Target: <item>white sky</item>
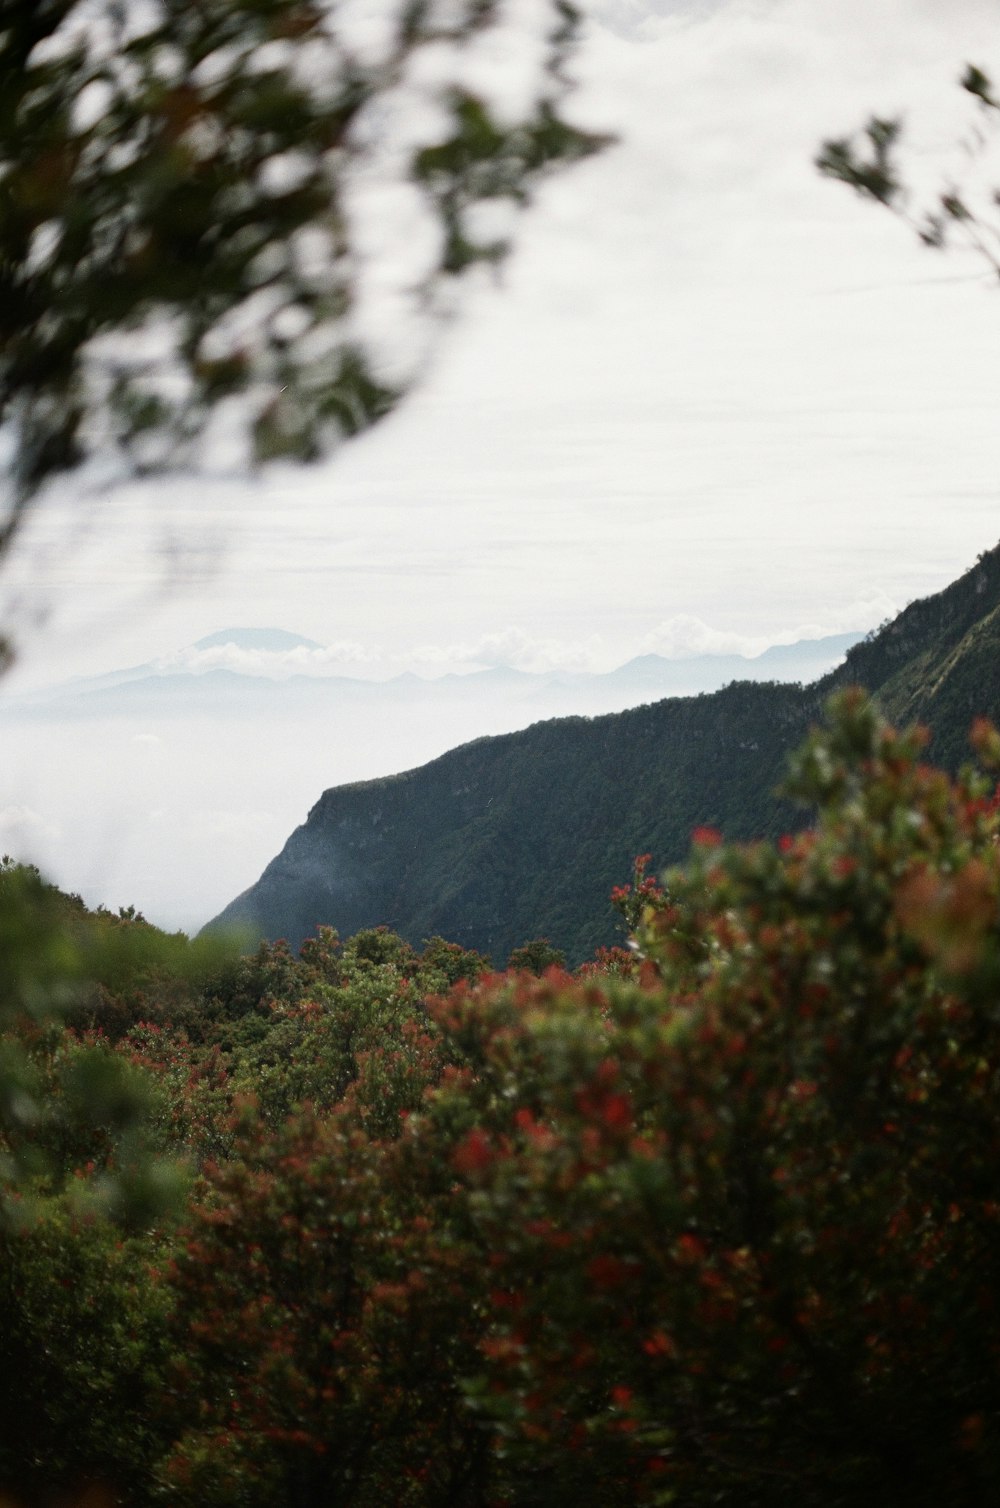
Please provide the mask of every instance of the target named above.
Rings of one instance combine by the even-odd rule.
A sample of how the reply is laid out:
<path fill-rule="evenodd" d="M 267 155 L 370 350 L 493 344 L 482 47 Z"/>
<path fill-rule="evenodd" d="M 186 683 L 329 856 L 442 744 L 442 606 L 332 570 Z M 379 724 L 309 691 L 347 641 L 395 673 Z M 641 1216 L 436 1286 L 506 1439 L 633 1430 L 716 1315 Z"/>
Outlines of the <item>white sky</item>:
<path fill-rule="evenodd" d="M 377 676 L 496 663 L 609 667 L 647 649 L 750 648 L 807 634 L 870 627 L 913 598 L 943 587 L 1000 537 L 1000 288 L 974 257 L 939 256 L 920 248 L 902 224 L 817 175 L 811 162 L 823 138 L 847 133 L 871 114 L 905 111 L 916 170 L 932 185 L 968 161 L 954 146 L 976 117 L 956 80 L 969 60 L 1000 73 L 1000 6 L 994 0 L 602 0 L 578 58 L 580 121 L 620 133 L 621 146 L 551 182 L 518 229 L 518 249 L 497 288 L 485 280 L 473 288 L 425 383 L 381 429 L 349 445 L 327 466 L 237 486 L 177 479 L 95 500 L 64 499 L 40 508 L 5 579 L 24 654 L 9 687 L 138 663 L 229 625 L 275 625 L 342 648 L 345 670 Z M 415 762 L 401 746 L 395 768 Z"/>
<path fill-rule="evenodd" d="M 476 640 L 514 630 L 547 657 L 605 667 L 647 647 L 685 648 L 683 617 L 760 642 L 872 624 L 913 597 L 943 585 L 998 539 L 1000 292 L 977 261 L 925 252 L 898 222 L 815 174 L 811 161 L 821 139 L 860 125 L 870 111 L 906 111 L 917 167 L 933 184 L 963 159 L 951 149 L 975 116 L 955 80 L 968 59 L 1000 64 L 1000 14 L 995 0 L 686 0 L 606 0 L 578 58 L 580 120 L 619 132 L 622 145 L 550 184 L 520 227 L 519 250 L 497 286 L 474 287 L 425 384 L 382 429 L 348 446 L 328 465 L 233 488 L 181 479 L 40 512 L 7 586 L 19 581 L 50 613 L 42 634 L 25 633 L 24 673 L 91 672 L 158 655 L 229 624 L 281 625 L 329 644 L 349 641 L 355 670 L 460 665 Z"/>

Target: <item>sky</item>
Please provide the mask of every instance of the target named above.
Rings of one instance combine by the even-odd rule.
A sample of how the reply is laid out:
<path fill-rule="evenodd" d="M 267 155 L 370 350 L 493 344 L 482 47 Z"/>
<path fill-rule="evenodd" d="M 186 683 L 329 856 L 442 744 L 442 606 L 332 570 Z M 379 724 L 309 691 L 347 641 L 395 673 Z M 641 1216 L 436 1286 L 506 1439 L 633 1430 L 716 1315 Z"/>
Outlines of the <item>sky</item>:
<path fill-rule="evenodd" d="M 908 166 L 925 189 L 969 172 L 974 107 L 955 82 L 969 60 L 1000 71 L 1000 8 L 988 0 L 601 0 L 588 11 L 571 110 L 584 125 L 617 133 L 619 145 L 549 182 L 517 226 L 517 250 L 500 275 L 473 278 L 420 386 L 393 417 L 316 469 L 272 471 L 253 481 L 171 478 L 84 499 L 65 486 L 39 506 L 0 582 L 0 607 L 14 623 L 21 655 L 7 691 L 169 656 L 206 634 L 234 625 L 278 626 L 318 641 L 331 671 L 381 679 L 409 669 L 425 676 L 505 664 L 524 669 L 609 669 L 638 653 L 758 652 L 771 643 L 877 625 L 912 599 L 943 587 L 999 539 L 1000 288 L 973 254 L 938 255 L 920 247 L 906 225 L 818 175 L 812 161 L 823 138 L 847 134 L 873 113 L 905 116 Z M 0 810 L 42 800 L 10 779 L 0 793 Z M 403 737 L 387 758 L 406 769 L 427 751 Z"/>

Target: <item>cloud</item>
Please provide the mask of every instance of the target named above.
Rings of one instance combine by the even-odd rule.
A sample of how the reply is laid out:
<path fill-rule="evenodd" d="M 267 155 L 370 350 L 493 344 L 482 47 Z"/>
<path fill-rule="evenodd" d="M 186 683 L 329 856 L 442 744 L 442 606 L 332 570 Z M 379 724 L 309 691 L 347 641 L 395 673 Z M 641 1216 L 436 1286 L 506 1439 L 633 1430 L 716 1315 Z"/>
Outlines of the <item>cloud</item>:
<path fill-rule="evenodd" d="M 712 648 L 750 654 L 812 619 L 815 632 L 873 626 L 892 605 L 853 622 L 835 621 L 834 608 L 882 588 L 900 601 L 940 588 L 996 538 L 997 430 L 986 419 L 1000 390 L 981 290 L 952 287 L 967 264 L 930 257 L 901 226 L 815 173 L 811 161 L 822 139 L 907 106 L 908 163 L 937 183 L 975 110 L 953 79 L 966 58 L 988 63 L 996 48 L 996 0 L 679 0 L 598 0 L 587 12 L 573 111 L 583 123 L 619 132 L 622 145 L 545 184 L 521 227 L 501 293 L 478 292 L 425 386 L 387 424 L 345 449 L 331 470 L 279 471 L 246 490 L 151 484 L 80 510 L 75 494 L 46 536 L 65 550 L 58 578 L 42 559 L 32 579 L 49 576 L 55 613 L 83 590 L 89 613 L 115 595 L 124 544 L 169 517 L 180 530 L 211 527 L 230 544 L 213 587 L 213 621 L 240 621 L 249 597 L 272 622 L 308 623 L 313 636 L 345 639 L 301 665 L 296 658 L 205 655 L 185 667 L 272 675 L 436 673 L 493 665 L 589 665 L 584 638 L 595 626 L 621 660 L 641 646 L 688 654 Z M 367 221 L 390 260 L 408 253 L 396 203 L 375 182 Z M 113 558 L 101 574 L 64 538 L 85 516 Z M 62 653 L 82 656 L 95 635 L 63 635 Z M 132 576 L 136 597 L 160 580 L 146 562 Z M 526 640 L 505 642 L 505 623 L 530 627 Z M 683 613 L 703 624 L 657 629 Z M 197 574 L 184 557 L 176 578 Z"/>
<path fill-rule="evenodd" d="M 660 623 L 640 641 L 640 652 L 656 654 L 668 659 L 681 660 L 703 655 L 739 655 L 749 658 L 768 646 L 758 638 L 731 631 L 714 630 L 700 618 L 687 614 L 678 614 Z"/>
<path fill-rule="evenodd" d="M 898 608 L 882 595 L 869 599 L 855 601 L 823 622 L 802 623 L 789 630 L 755 635 L 716 629 L 694 615 L 678 614 L 661 622 L 640 640 L 639 653 L 653 653 L 672 660 L 682 660 L 704 655 L 735 655 L 750 659 L 757 657 L 771 647 L 815 640 L 840 633 L 865 632 L 895 615 Z"/>
<path fill-rule="evenodd" d="M 502 668 L 538 675 L 560 672 L 602 674 L 638 654 L 654 653 L 669 659 L 687 659 L 703 655 L 737 655 L 752 659 L 770 647 L 817 639 L 840 632 L 865 631 L 893 615 L 898 608 L 882 594 L 868 599 L 859 599 L 819 620 L 754 634 L 713 627 L 700 617 L 685 613 L 675 614 L 641 635 L 617 640 L 613 649 L 602 634 L 595 632 L 573 639 L 534 633 L 520 626 L 509 625 L 463 641 L 429 642 L 391 650 L 346 640 L 318 648 L 299 646 L 283 651 L 250 649 L 231 644 L 181 650 L 154 662 L 159 672 L 199 675 L 217 669 L 276 680 L 299 674 L 315 678 L 346 675 L 354 679 L 382 680 L 408 671 L 427 678 Z M 156 735 L 136 734 L 131 742 L 150 745 L 159 741 Z"/>
<path fill-rule="evenodd" d="M 569 642 L 553 638 L 536 638 L 521 628 L 510 627 L 487 634 L 470 643 L 443 645 L 421 645 L 405 655 L 397 656 L 415 667 L 440 672 L 464 672 L 491 668 L 506 667 L 537 674 L 555 671 L 597 671 L 608 668 L 606 647 L 600 635 L 592 634 L 581 641 Z"/>
<path fill-rule="evenodd" d="M 162 673 L 182 673 L 201 674 L 209 671 L 223 669 L 246 675 L 282 679 L 294 675 L 323 676 L 361 667 L 372 668 L 381 660 L 381 652 L 354 641 L 343 640 L 323 647 L 313 648 L 301 645 L 280 651 L 246 648 L 230 643 L 200 649 L 192 647 L 162 657 L 155 662 L 155 668 Z"/>
<path fill-rule="evenodd" d="M 298 646 L 281 651 L 246 648 L 230 643 L 203 648 L 191 647 L 158 658 L 153 665 L 160 674 L 200 674 L 221 669 L 249 676 L 283 679 L 293 675 L 319 677 L 350 673 L 356 678 L 379 678 L 409 670 L 430 674 L 459 673 L 505 666 L 533 673 L 552 671 L 597 671 L 611 667 L 605 641 L 596 633 L 574 642 L 551 637 L 536 637 L 522 628 L 510 626 L 466 642 L 437 644 L 427 643 L 387 653 L 379 647 L 345 639 L 323 647 Z M 151 741 L 152 735 L 136 735 L 132 742 Z"/>

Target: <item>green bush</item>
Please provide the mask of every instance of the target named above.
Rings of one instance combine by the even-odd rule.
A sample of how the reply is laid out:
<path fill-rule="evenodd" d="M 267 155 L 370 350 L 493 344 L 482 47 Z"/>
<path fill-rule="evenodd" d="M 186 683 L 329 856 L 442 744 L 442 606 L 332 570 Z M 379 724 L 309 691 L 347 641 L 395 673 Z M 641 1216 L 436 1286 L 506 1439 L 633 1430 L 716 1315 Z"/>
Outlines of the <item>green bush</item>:
<path fill-rule="evenodd" d="M 160 1143 L 200 1161 L 184 1228 L 167 1234 L 162 1281 L 128 1280 L 116 1255 L 104 1281 L 93 1254 L 109 1250 L 109 1229 L 70 1215 L 70 1193 L 42 1206 L 49 1224 L 23 1222 L 29 1244 L 14 1254 L 6 1326 L 10 1368 L 30 1374 L 25 1400 L 52 1387 L 61 1434 L 47 1477 L 29 1440 L 7 1446 L 4 1488 L 34 1499 L 83 1479 L 107 1482 L 183 1507 L 412 1504 L 412 1508 L 664 1504 L 695 1508 L 861 1508 L 993 1502 L 1000 1488 L 1000 815 L 992 778 L 967 770 L 954 780 L 922 763 L 922 735 L 891 731 L 860 694 L 845 694 L 795 757 L 788 791 L 816 813 L 813 829 L 769 843 L 729 846 L 711 829 L 696 832 L 687 866 L 653 882 L 642 859 L 616 900 L 634 928 L 635 951 L 609 953 L 574 976 L 556 968 L 494 975 L 434 938 L 422 956 L 383 930 L 340 944 L 328 933 L 300 961 L 273 949 L 249 964 L 229 993 L 229 1045 L 198 1043 L 158 1025 L 135 1028 L 115 1044 L 40 1036 L 28 1056 L 57 1085 L 69 1082 L 77 1053 L 120 1058 L 148 1076 Z M 86 1419 L 89 1356 L 95 1386 L 161 1375 L 153 1434 L 131 1413 Z M 60 1151 L 65 1182 L 104 1124 L 75 1116 Z M 1000 768 L 1000 735 L 982 724 L 973 737 L 982 766 Z M 123 1323 L 139 1349 L 115 1360 Z M 49 1311 L 35 1298 L 58 1283 Z"/>

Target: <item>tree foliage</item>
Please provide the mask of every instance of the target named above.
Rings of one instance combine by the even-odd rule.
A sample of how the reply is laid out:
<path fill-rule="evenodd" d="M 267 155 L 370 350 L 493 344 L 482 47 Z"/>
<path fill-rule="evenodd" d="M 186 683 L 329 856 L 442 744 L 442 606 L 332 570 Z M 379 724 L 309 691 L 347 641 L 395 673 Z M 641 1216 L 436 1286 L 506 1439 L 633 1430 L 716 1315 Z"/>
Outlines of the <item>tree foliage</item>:
<path fill-rule="evenodd" d="M 135 1503 L 144 1500 L 152 1466 L 163 1445 L 155 1421 L 165 1385 L 167 1291 L 154 1280 L 153 1263 L 163 1252 L 149 1239 L 123 1241 L 108 1222 L 76 1218 L 62 1202 L 54 1202 L 39 1219 L 19 1229 L 0 1229 L 0 1407 L 4 1424 L 0 1436 L 0 1489 L 4 1501 L 20 1508 L 54 1502 Z"/>
<path fill-rule="evenodd" d="M 854 1505 L 901 1501 L 985 1501 L 1000 1485 L 1000 1337 L 994 1300 L 999 1248 L 996 993 L 1000 975 L 1000 826 L 993 779 L 967 771 L 953 780 L 922 763 L 922 735 L 893 733 L 858 692 L 840 698 L 828 729 L 812 733 L 793 764 L 791 792 L 820 812 L 814 830 L 776 842 L 731 847 L 712 831 L 696 832 L 689 862 L 657 885 L 641 857 L 619 899 L 632 913 L 638 953 L 569 975 L 554 968 L 467 979 L 413 1009 L 424 1046 L 408 1050 L 403 975 L 384 993 L 401 952 L 384 933 L 363 936 L 339 989 L 355 1011 L 366 997 L 389 1038 L 369 1037 L 357 1074 L 323 1113 L 301 1106 L 279 1127 L 247 1123 L 232 1156 L 207 1174 L 170 1280 L 177 1406 L 159 1473 L 174 1502 L 373 1502 L 488 1504 L 654 1503 Z M 985 767 L 1000 765 L 1000 738 L 983 724 L 975 737 Z M 393 1065 L 375 1122 L 362 1083 Z M 335 1006 L 333 995 L 315 1001 L 317 1022 Z"/>
<path fill-rule="evenodd" d="M 957 241 L 971 247 L 1000 277 L 1000 223 L 996 217 L 1000 199 L 1000 182 L 985 192 L 973 182 L 975 164 L 995 139 L 1000 116 L 1000 100 L 988 75 L 976 65 L 966 67 L 960 86 L 977 101 L 978 120 L 963 143 L 967 182 L 952 181 L 943 185 L 929 205 L 915 205 L 899 156 L 904 131 L 901 120 L 872 117 L 859 135 L 826 141 L 816 162 L 821 172 L 854 188 L 862 196 L 885 206 L 911 226 L 925 245 L 939 249 Z"/>
<path fill-rule="evenodd" d="M 488 973 L 435 937 L 421 954 L 383 928 L 341 943 L 327 931 L 299 958 L 275 944 L 203 983 L 203 1027 L 135 1021 L 112 1042 L 68 1026 L 48 1058 L 55 1099 L 72 1053 L 98 1048 L 146 1077 L 158 1144 L 196 1171 L 184 1215 L 142 1228 L 126 1244 L 74 1202 L 72 1186 L 101 1148 L 83 1140 L 64 1147 L 67 1181 L 49 1185 L 32 1219 L 0 1232 L 12 1281 L 5 1375 L 30 1366 L 34 1336 L 46 1355 L 14 1401 L 26 1418 L 44 1391 L 58 1438 L 40 1451 L 13 1440 L 0 1455 L 0 1490 L 38 1502 L 99 1476 L 113 1501 L 211 1505 L 406 1504 L 419 1508 L 652 1503 L 758 1508 L 990 1502 L 1000 1488 L 1000 1102 L 997 991 L 1000 981 L 1000 734 L 983 722 L 973 732 L 978 765 L 951 777 L 926 764 L 920 730 L 895 733 L 858 691 L 842 694 L 793 759 L 788 792 L 818 814 L 811 829 L 771 842 L 731 845 L 711 829 L 695 832 L 687 864 L 654 882 L 641 855 L 617 898 L 634 931 L 634 951 L 611 950 L 578 971 Z M 113 1409 L 94 1398 L 84 1356 Z"/>
<path fill-rule="evenodd" d="M 151 1083 L 112 1043 L 140 1019 L 159 1015 L 181 1026 L 207 980 L 219 967 L 225 951 L 218 942 L 192 944 L 186 937 L 165 935 L 132 913 L 88 912 L 79 896 L 68 896 L 44 881 L 36 870 L 5 857 L 0 862 L 0 1227 L 22 1224 L 40 1201 L 71 1188 L 75 1208 L 112 1214 L 128 1223 L 143 1223 L 180 1195 L 180 1182 L 171 1161 L 157 1157 L 151 1125 Z"/>
<path fill-rule="evenodd" d="M 377 192 L 383 215 L 402 217 L 391 253 L 406 262 L 397 314 L 435 305 L 438 287 L 473 262 L 501 257 L 507 238 L 484 229 L 482 207 L 523 203 L 543 173 L 600 145 L 558 113 L 568 87 L 563 67 L 576 16 L 568 0 L 539 0 L 512 18 L 497 0 L 386 0 L 385 4 L 282 0 L 8 0 L 0 20 L 0 437 L 12 502 L 0 546 L 38 486 L 95 454 L 143 472 L 199 462 L 209 451 L 224 462 L 316 457 L 385 414 L 407 383 L 389 370 L 358 322 L 372 241 L 358 202 L 361 188 Z M 491 49 L 514 50 L 518 106 L 478 85 Z"/>

